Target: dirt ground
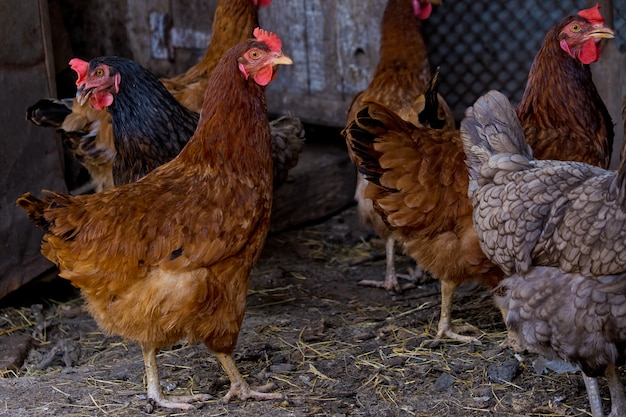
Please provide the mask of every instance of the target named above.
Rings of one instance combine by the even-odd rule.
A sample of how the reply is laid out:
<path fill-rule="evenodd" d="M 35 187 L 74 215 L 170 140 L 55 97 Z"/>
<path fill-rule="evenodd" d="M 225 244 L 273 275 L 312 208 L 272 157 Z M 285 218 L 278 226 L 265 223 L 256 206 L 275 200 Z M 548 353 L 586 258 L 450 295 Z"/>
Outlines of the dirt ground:
<path fill-rule="evenodd" d="M 275 391 L 283 393 L 285 400 L 263 402 L 234 400 L 224 405 L 220 400 L 230 386 L 215 357 L 202 345 L 180 344 L 162 351 L 158 358 L 164 391 L 176 393 L 207 392 L 214 398 L 185 413 L 157 408 L 152 416 L 566 416 L 590 416 L 584 385 L 580 373 L 541 372 L 543 364 L 533 355 L 518 355 L 498 347 L 505 337 L 505 327 L 487 292 L 475 287 L 461 288 L 455 300 L 454 319 L 479 326 L 481 346 L 445 340 L 433 346 L 440 305 L 439 282 L 432 279 L 400 295 L 357 285 L 358 280 L 383 278 L 384 248 L 381 242 L 359 225 L 352 207 L 321 223 L 269 236 L 262 258 L 251 277 L 247 311 L 235 356 L 238 366 L 252 386 L 273 382 Z M 147 415 L 143 364 L 139 347 L 120 338 L 105 336 L 82 308 L 79 295 L 64 281 L 59 279 L 27 289 L 3 301 L 0 313 L 0 359 L 25 354 L 23 366 L 0 379 L 0 416 L 140 416 Z M 401 256 L 397 268 L 401 273 L 413 265 L 410 260 Z M 605 381 L 601 380 L 603 398 L 608 399 Z"/>

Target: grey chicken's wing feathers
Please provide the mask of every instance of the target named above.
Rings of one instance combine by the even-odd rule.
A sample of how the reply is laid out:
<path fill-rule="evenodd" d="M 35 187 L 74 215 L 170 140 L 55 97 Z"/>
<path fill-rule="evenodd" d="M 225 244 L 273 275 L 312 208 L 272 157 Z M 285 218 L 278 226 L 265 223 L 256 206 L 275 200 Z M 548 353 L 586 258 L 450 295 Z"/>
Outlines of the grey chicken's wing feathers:
<path fill-rule="evenodd" d="M 497 171 L 506 170 L 519 170 L 527 167 L 533 158 L 531 149 L 525 141 L 523 131 L 514 109 L 507 98 L 500 92 L 492 90 L 477 100 L 475 104 L 467 109 L 465 117 L 461 124 L 461 137 L 466 155 L 470 181 L 469 192 L 470 198 L 478 186 L 477 180 L 482 176 L 495 175 Z M 495 168 L 495 171 L 479 172 L 483 169 Z M 498 158 L 498 154 L 504 154 L 506 158 Z"/>
<path fill-rule="evenodd" d="M 622 196 L 626 189 L 620 172 L 610 171 L 580 162 L 544 160 L 533 160 L 530 148 L 526 145 L 516 116 L 505 97 L 495 92 L 490 92 L 469 109 L 461 128 L 470 176 L 469 195 L 472 200 L 474 223 L 482 249 L 490 260 L 500 266 L 506 274 L 525 273 L 534 265 L 557 266 L 563 271 L 588 275 L 605 275 L 626 272 L 626 209 Z"/>

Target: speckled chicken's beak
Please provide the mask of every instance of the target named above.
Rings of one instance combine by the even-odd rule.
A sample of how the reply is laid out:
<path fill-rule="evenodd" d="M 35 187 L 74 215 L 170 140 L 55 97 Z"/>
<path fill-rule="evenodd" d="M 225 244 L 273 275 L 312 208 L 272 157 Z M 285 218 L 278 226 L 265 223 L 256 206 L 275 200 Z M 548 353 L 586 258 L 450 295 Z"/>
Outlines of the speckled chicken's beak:
<path fill-rule="evenodd" d="M 614 31 L 611 29 L 607 27 L 601 27 L 599 28 L 591 31 L 588 35 L 595 38 L 600 39 L 610 39 L 614 38 Z"/>
<path fill-rule="evenodd" d="M 79 105 L 83 106 L 84 104 L 89 98 L 91 94 L 94 89 L 94 87 L 89 88 L 85 88 L 85 84 L 82 84 L 82 85 L 78 87 L 76 94 L 76 98 L 79 104 Z"/>
<path fill-rule="evenodd" d="M 289 65 L 293 64 L 293 62 L 291 58 L 285 54 L 280 55 L 280 56 L 273 60 L 273 65 L 281 65 L 279 64 L 285 65 Z"/>

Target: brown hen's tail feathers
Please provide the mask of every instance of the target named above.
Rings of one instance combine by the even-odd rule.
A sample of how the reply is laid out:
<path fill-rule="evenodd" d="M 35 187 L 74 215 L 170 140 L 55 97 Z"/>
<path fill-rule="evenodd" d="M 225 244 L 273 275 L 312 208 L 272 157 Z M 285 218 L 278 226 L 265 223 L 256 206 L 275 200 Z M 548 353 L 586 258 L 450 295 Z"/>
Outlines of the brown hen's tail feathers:
<path fill-rule="evenodd" d="M 507 157 L 493 162 L 496 169 L 515 170 L 526 168 L 533 159 L 532 150 L 526 142 L 522 127 L 515 111 L 506 96 L 497 91 L 493 90 L 480 97 L 475 104 L 466 110 L 465 117 L 461 123 L 460 133 L 465 153 L 470 179 L 469 194 L 477 187 L 476 182 L 480 175 L 485 176 L 485 171 L 481 172 L 481 167 L 488 162 L 494 155 L 503 154 Z"/>
<path fill-rule="evenodd" d="M 42 200 L 35 197 L 31 193 L 27 192 L 21 197 L 17 199 L 16 204 L 25 210 L 31 222 L 45 232 L 49 232 L 49 222 L 45 219 L 44 214 L 46 207 L 46 203 Z"/>
<path fill-rule="evenodd" d="M 384 172 L 379 160 L 381 153 L 375 150 L 374 144 L 391 132 L 398 132 L 398 134 L 407 134 L 414 128 L 413 124 L 405 121 L 395 113 L 383 105 L 373 101 L 364 101 L 364 106 L 358 113 L 354 120 L 344 130 L 343 134 L 354 155 L 355 161 L 359 171 L 369 181 L 384 189 L 392 192 L 397 190 L 381 184 L 380 179 Z"/>

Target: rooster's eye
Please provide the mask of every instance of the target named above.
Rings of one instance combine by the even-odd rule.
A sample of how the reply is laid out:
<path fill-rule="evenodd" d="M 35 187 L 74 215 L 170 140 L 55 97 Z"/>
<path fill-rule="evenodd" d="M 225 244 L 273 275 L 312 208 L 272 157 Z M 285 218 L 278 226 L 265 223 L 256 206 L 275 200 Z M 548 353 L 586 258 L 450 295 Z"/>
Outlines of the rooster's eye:
<path fill-rule="evenodd" d="M 99 77 L 104 75 L 104 73 L 103 69 L 100 68 L 96 70 L 95 73 L 96 76 L 100 76 Z"/>
<path fill-rule="evenodd" d="M 572 24 L 571 28 L 572 32 L 577 32 L 581 30 L 581 26 L 579 24 L 573 23 L 575 24 Z"/>
<path fill-rule="evenodd" d="M 260 57 L 260 52 L 255 50 L 254 50 L 250 52 L 250 57 L 254 59 L 256 59 Z"/>

